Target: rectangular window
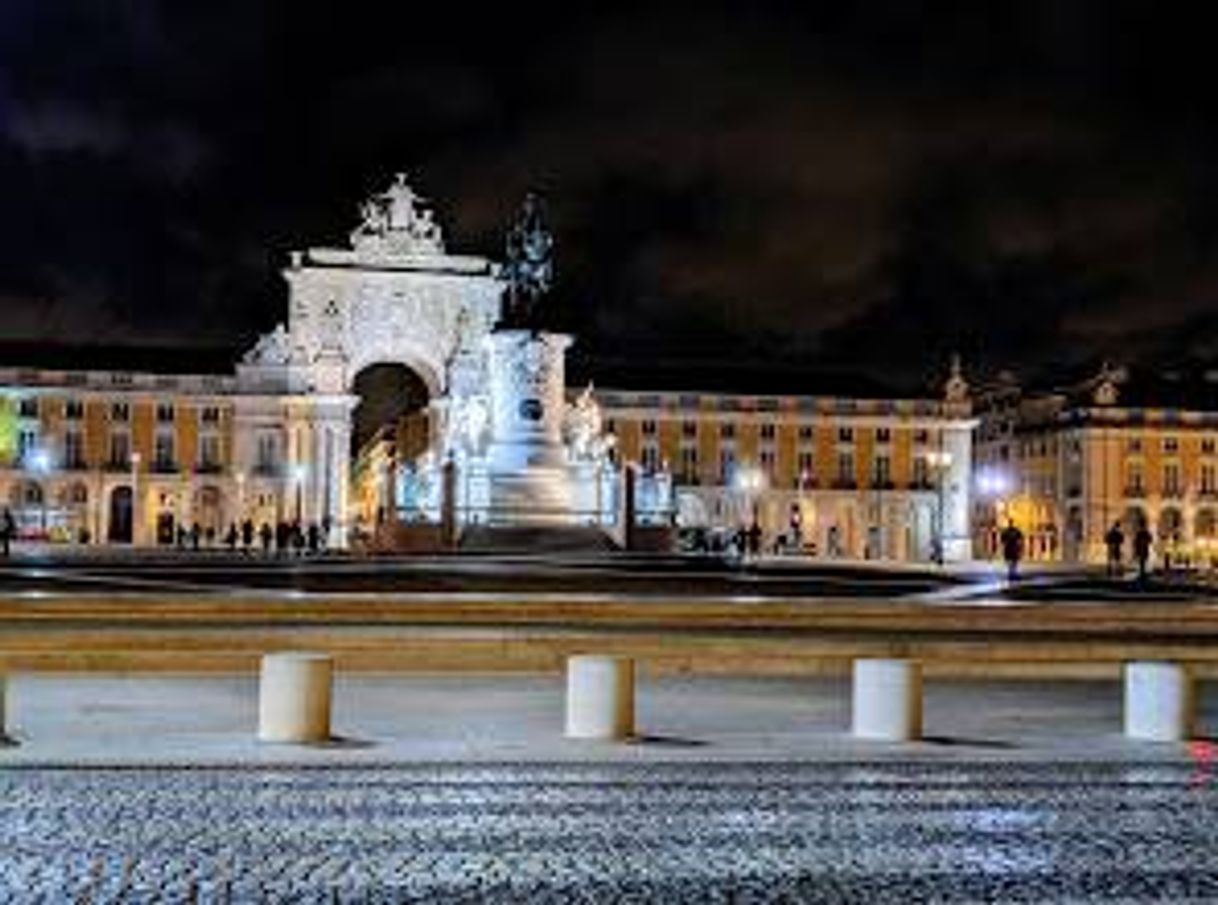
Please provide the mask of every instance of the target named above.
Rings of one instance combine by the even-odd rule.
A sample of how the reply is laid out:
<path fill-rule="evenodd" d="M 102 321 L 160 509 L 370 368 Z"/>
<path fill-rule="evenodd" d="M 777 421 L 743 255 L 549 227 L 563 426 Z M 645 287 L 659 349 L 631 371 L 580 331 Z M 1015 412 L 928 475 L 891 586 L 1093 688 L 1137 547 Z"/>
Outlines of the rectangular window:
<path fill-rule="evenodd" d="M 173 421 L 175 413 L 174 406 L 169 403 L 158 403 L 156 407 L 156 421 L 160 423 L 169 423 Z"/>
<path fill-rule="evenodd" d="M 873 481 L 877 487 L 885 487 L 891 482 L 891 460 L 889 456 L 882 455 L 876 457 L 873 462 Z"/>
<path fill-rule="evenodd" d="M 26 428 L 18 431 L 17 457 L 19 462 L 26 462 L 29 458 L 36 450 L 38 446 L 38 436 L 36 431 Z"/>
<path fill-rule="evenodd" d="M 1215 441 L 1213 437 L 1203 437 L 1200 445 L 1202 454 L 1210 455 L 1215 453 Z"/>
<path fill-rule="evenodd" d="M 260 433 L 257 439 L 257 451 L 255 469 L 261 474 L 272 474 L 277 471 L 279 458 L 277 436 L 272 433 Z"/>
<path fill-rule="evenodd" d="M 923 445 L 927 443 L 929 438 L 928 431 L 925 429 L 917 429 L 914 433 L 914 441 L 916 444 Z"/>
<path fill-rule="evenodd" d="M 1180 492 L 1180 477 L 1179 466 L 1174 463 L 1166 463 L 1163 469 L 1163 494 L 1170 496 L 1177 496 Z"/>
<path fill-rule="evenodd" d="M 1142 466 L 1138 463 L 1130 463 L 1128 467 L 1126 485 L 1130 495 L 1141 495 L 1144 487 L 1144 480 Z"/>
<path fill-rule="evenodd" d="M 72 429 L 65 431 L 63 453 L 64 467 L 68 469 L 79 469 L 84 467 L 84 451 L 83 436 L 81 431 Z"/>
<path fill-rule="evenodd" d="M 913 467 L 912 482 L 915 487 L 928 487 L 930 482 L 929 479 L 928 466 L 926 460 L 923 456 L 918 456 L 913 459 Z"/>
<path fill-rule="evenodd" d="M 657 432 L 657 424 L 655 420 L 644 420 L 642 423 L 642 434 L 648 436 L 654 436 Z"/>
<path fill-rule="evenodd" d="M 645 444 L 641 450 L 641 465 L 645 472 L 649 473 L 653 473 L 659 470 L 659 448 L 653 444 Z"/>
<path fill-rule="evenodd" d="M 720 482 L 725 485 L 730 484 L 734 476 L 736 459 L 734 450 L 728 449 L 720 450 L 719 460 Z"/>
<path fill-rule="evenodd" d="M 771 441 L 775 438 L 776 432 L 776 426 L 771 422 L 765 422 L 760 427 L 760 436 L 762 440 L 767 440 Z"/>
<path fill-rule="evenodd" d="M 19 416 L 23 418 L 37 418 L 39 406 L 37 398 L 31 397 L 20 399 L 19 406 Z"/>
<path fill-rule="evenodd" d="M 801 475 L 806 473 L 809 477 L 812 476 L 815 470 L 814 465 L 814 456 L 812 452 L 807 450 L 801 450 L 797 455 L 797 467 Z"/>
<path fill-rule="evenodd" d="M 841 443 L 852 443 L 854 438 L 853 435 L 853 429 L 850 427 L 840 427 L 838 430 L 838 441 Z"/>
<path fill-rule="evenodd" d="M 174 439 L 172 433 L 156 433 L 154 444 L 154 467 L 159 470 L 169 471 L 175 469 L 174 448 Z"/>
<path fill-rule="evenodd" d="M 735 424 L 731 422 L 723 422 L 720 427 L 720 437 L 723 439 L 733 439 L 735 436 Z"/>
<path fill-rule="evenodd" d="M 1178 438 L 1171 436 L 1163 438 L 1162 447 L 1164 453 L 1176 453 L 1178 450 Z"/>
<path fill-rule="evenodd" d="M 854 464 L 854 457 L 852 453 L 848 452 L 838 453 L 837 462 L 836 480 L 838 484 L 846 486 L 853 484 L 855 479 Z"/>
<path fill-rule="evenodd" d="M 680 452 L 681 473 L 684 483 L 696 483 L 698 476 L 698 469 L 699 465 L 697 448 L 693 446 L 682 446 Z"/>
<path fill-rule="evenodd" d="M 876 442 L 882 444 L 888 444 L 891 440 L 891 435 L 889 427 L 880 427 L 876 429 Z"/>
<path fill-rule="evenodd" d="M 111 403 L 110 410 L 110 420 L 116 422 L 125 422 L 129 421 L 130 415 L 129 405 L 124 402 Z"/>
<path fill-rule="evenodd" d="M 1200 492 L 1204 494 L 1210 495 L 1214 494 L 1217 488 L 1215 482 L 1215 465 L 1206 463 L 1202 465 L 1200 471 Z"/>
<path fill-rule="evenodd" d="M 201 468 L 208 470 L 218 469 L 220 465 L 220 437 L 215 434 L 202 434 L 199 441 L 199 464 Z"/>
<path fill-rule="evenodd" d="M 220 418 L 220 409 L 216 406 L 205 406 L 201 410 L 200 417 L 201 422 L 205 424 L 215 424 L 219 422 Z"/>
<path fill-rule="evenodd" d="M 813 439 L 813 425 L 800 425 L 798 429 L 798 436 L 800 441 L 809 441 Z"/>
<path fill-rule="evenodd" d="M 682 421 L 682 427 L 681 431 L 684 438 L 692 439 L 697 437 L 698 433 L 698 425 L 696 421 L 688 420 Z"/>
<path fill-rule="evenodd" d="M 64 404 L 64 416 L 66 420 L 79 420 L 83 417 L 84 409 L 83 403 L 78 399 L 67 399 Z"/>
<path fill-rule="evenodd" d="M 1142 438 L 1134 437 L 1128 440 L 1127 445 L 1127 451 L 1134 454 L 1142 452 Z"/>
<path fill-rule="evenodd" d="M 115 431 L 110 433 L 108 445 L 108 462 L 111 467 L 125 468 L 130 466 L 130 435 L 124 431 Z"/>
<path fill-rule="evenodd" d="M 771 449 L 764 449 L 760 451 L 759 458 L 761 468 L 766 474 L 772 480 L 775 469 L 776 461 L 775 452 Z"/>

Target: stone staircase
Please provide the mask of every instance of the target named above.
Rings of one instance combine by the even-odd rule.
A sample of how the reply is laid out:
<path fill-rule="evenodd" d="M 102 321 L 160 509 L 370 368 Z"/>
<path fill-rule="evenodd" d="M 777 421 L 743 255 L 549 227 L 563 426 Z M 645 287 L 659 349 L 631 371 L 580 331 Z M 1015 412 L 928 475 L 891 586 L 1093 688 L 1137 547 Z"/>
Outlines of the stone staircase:
<path fill-rule="evenodd" d="M 459 547 L 462 551 L 506 553 L 574 553 L 615 551 L 618 547 L 611 536 L 603 529 L 593 526 L 516 526 L 472 525 L 465 528 L 461 535 Z"/>

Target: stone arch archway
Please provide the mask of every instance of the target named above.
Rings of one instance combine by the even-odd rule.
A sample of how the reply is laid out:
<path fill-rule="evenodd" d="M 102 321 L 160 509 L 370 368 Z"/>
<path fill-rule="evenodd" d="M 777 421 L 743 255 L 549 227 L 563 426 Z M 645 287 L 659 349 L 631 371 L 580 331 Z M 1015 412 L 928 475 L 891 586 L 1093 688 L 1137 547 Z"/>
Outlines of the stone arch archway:
<path fill-rule="evenodd" d="M 361 219 L 346 248 L 314 248 L 293 254 L 283 274 L 289 289 L 288 321 L 260 339 L 238 368 L 238 379 L 253 387 L 272 387 L 310 401 L 287 407 L 281 427 L 287 442 L 283 497 L 297 501 L 303 520 L 337 528 L 329 543 L 344 545 L 349 492 L 349 466 L 356 377 L 364 368 L 381 363 L 402 364 L 420 377 L 440 411 L 449 395 L 467 395 L 485 381 L 485 338 L 498 318 L 502 288 L 498 265 L 483 257 L 448 253 L 431 211 L 400 174 L 392 185 L 360 206 Z"/>

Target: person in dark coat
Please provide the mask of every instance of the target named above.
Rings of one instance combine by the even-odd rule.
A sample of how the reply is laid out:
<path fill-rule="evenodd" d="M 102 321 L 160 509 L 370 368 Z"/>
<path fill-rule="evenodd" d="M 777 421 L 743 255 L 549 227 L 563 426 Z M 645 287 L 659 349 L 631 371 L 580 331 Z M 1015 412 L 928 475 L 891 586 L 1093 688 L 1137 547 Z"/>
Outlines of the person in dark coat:
<path fill-rule="evenodd" d="M 1104 539 L 1107 550 L 1107 571 L 1109 576 L 1120 576 L 1122 569 L 1122 551 L 1124 536 L 1119 522 L 1115 522 L 1105 535 Z"/>
<path fill-rule="evenodd" d="M 269 523 L 263 522 L 259 531 L 263 554 L 270 555 L 274 532 Z"/>
<path fill-rule="evenodd" d="M 10 555 L 11 549 L 11 545 L 17 534 L 17 527 L 11 511 L 6 506 L 1 517 L 0 515 L 0 544 L 2 544 L 3 556 L 7 559 Z"/>
<path fill-rule="evenodd" d="M 243 521 L 241 528 L 241 541 L 245 553 L 249 553 L 254 541 L 254 526 L 252 520 L 248 518 Z"/>
<path fill-rule="evenodd" d="M 1144 580 L 1147 576 L 1147 569 L 1152 543 L 1152 536 L 1146 525 L 1141 525 L 1135 534 L 1133 541 L 1133 547 L 1134 557 L 1138 567 L 1138 578 Z"/>
<path fill-rule="evenodd" d="M 238 541 L 238 530 L 235 522 L 230 524 L 225 536 L 225 542 L 230 553 L 235 552 Z"/>
<path fill-rule="evenodd" d="M 1024 544 L 1023 534 L 1013 521 L 1008 521 L 1007 525 L 1000 534 L 1000 542 L 1004 560 L 1007 565 L 1009 581 L 1015 581 L 1018 576 L 1018 565 L 1023 556 Z"/>

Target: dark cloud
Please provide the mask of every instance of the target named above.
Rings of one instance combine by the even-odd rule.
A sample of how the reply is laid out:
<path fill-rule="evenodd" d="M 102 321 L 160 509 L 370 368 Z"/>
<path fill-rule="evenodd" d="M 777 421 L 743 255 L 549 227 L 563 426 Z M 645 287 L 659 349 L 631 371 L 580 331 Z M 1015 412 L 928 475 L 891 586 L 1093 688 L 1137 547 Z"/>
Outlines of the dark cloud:
<path fill-rule="evenodd" d="M 275 269 L 287 248 L 343 239 L 360 196 L 404 167 L 435 200 L 453 246 L 498 254 L 503 224 L 527 186 L 547 190 L 560 242 L 556 312 L 580 334 L 587 354 L 824 365 L 916 380 L 956 348 L 987 366 L 1039 367 L 1100 357 L 1211 357 L 1218 229 L 1213 100 L 1203 32 L 1138 3 L 912 4 L 881 1 L 806 7 L 797 15 L 761 9 L 591 9 L 580 12 L 506 6 L 472 15 L 465 7 L 318 8 L 278 3 L 12 0 L 0 8 L 0 293 L 4 336 L 239 345 L 282 316 L 283 294 Z"/>

